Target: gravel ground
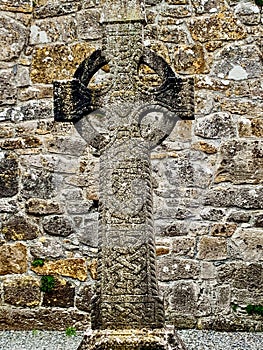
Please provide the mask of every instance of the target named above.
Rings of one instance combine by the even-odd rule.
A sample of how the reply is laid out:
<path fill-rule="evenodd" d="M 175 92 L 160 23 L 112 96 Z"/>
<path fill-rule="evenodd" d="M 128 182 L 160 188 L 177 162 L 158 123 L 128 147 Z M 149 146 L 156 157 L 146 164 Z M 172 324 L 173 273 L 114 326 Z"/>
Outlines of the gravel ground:
<path fill-rule="evenodd" d="M 182 330 L 177 332 L 184 341 L 188 350 L 263 350 L 263 333 L 244 333 L 238 332 L 232 333 L 208 331 L 188 330 Z M 77 336 L 66 336 L 64 332 L 33 331 L 29 332 L 15 331 L 0 331 L 0 350 L 76 350 L 81 341 L 83 336 L 83 332 L 77 332 Z"/>

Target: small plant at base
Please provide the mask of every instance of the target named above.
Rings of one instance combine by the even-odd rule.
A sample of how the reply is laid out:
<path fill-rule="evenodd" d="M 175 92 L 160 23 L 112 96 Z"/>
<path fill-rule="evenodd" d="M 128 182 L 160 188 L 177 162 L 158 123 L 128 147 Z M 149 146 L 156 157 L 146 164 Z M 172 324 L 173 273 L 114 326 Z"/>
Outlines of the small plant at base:
<path fill-rule="evenodd" d="M 38 334 L 38 330 L 34 329 L 32 331 L 32 335 L 35 336 Z"/>
<path fill-rule="evenodd" d="M 261 305 L 254 305 L 248 304 L 246 308 L 246 312 L 250 315 L 255 314 L 262 316 L 263 316 L 263 306 Z"/>
<path fill-rule="evenodd" d="M 65 331 L 66 335 L 69 336 L 76 336 L 77 334 L 76 333 L 76 329 L 73 327 L 67 327 Z"/>
<path fill-rule="evenodd" d="M 42 267 L 44 264 L 44 260 L 39 258 L 38 259 L 34 259 L 34 261 L 30 264 L 34 267 L 40 267 L 38 266 Z"/>
<path fill-rule="evenodd" d="M 55 279 L 54 277 L 49 275 L 46 275 L 41 277 L 41 283 L 40 290 L 43 292 L 49 292 L 53 290 L 55 286 Z"/>
<path fill-rule="evenodd" d="M 238 305 L 234 303 L 231 305 L 234 312 L 236 312 L 238 307 Z"/>

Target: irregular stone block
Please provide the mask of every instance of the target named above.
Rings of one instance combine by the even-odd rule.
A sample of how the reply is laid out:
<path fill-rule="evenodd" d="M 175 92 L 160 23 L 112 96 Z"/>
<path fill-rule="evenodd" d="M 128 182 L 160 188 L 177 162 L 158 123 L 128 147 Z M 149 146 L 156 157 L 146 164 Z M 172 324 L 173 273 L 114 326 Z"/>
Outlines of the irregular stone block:
<path fill-rule="evenodd" d="M 27 250 L 26 246 L 20 243 L 15 243 L 17 244 L 4 244 L 0 246 L 0 275 L 13 274 L 21 274 L 26 272 L 27 270 Z"/>
<path fill-rule="evenodd" d="M 178 18 L 182 18 L 191 16 L 191 6 L 185 5 L 180 5 L 173 7 L 169 7 L 167 11 L 164 7 L 164 10 L 160 12 L 161 16 L 166 17 L 171 17 L 171 19 Z M 174 24 L 173 22 L 170 24 Z"/>
<path fill-rule="evenodd" d="M 13 201 L 14 200 L 6 201 L 8 200 L 4 201 L 3 198 L 0 203 L 0 213 L 14 213 L 18 212 L 17 202 Z"/>
<path fill-rule="evenodd" d="M 53 238 L 44 237 L 40 237 L 38 242 L 37 242 L 33 245 L 30 248 L 30 252 L 33 257 L 47 259 L 45 258 L 57 259 L 62 257 L 66 254 L 64 254 L 63 245 L 61 241 Z"/>
<path fill-rule="evenodd" d="M 164 25 L 159 28 L 158 29 L 160 40 L 167 42 L 177 43 L 177 45 L 181 44 L 182 45 L 189 45 L 189 39 L 187 35 L 188 30 L 184 27 L 179 25 L 176 26 L 171 28 Z"/>
<path fill-rule="evenodd" d="M 198 249 L 198 258 L 200 259 L 213 260 L 222 260 L 228 258 L 226 238 L 208 237 L 201 237 Z"/>
<path fill-rule="evenodd" d="M 44 119 L 48 119 L 53 114 L 52 109 L 52 101 L 48 100 L 49 101 L 31 101 L 20 106 L 11 107 L 7 108 L 0 113 L 0 120 L 2 116 L 5 120 L 10 120 L 14 122 L 19 122 L 29 120 Z"/>
<path fill-rule="evenodd" d="M 170 255 L 164 255 L 166 256 L 159 257 L 157 261 L 157 275 L 160 281 L 173 281 L 179 279 L 188 279 L 192 278 L 194 279 L 199 277 L 200 273 L 200 266 L 199 262 L 193 260 L 187 259 L 181 259 L 175 258 Z"/>
<path fill-rule="evenodd" d="M 184 256 L 193 257 L 195 252 L 195 246 L 196 242 L 195 238 L 185 237 L 179 237 L 172 240 L 172 251 L 174 255 L 179 255 Z"/>
<path fill-rule="evenodd" d="M 189 46 L 185 46 L 181 45 L 176 51 L 175 49 L 174 58 L 174 67 L 176 72 L 186 74 L 195 74 L 206 73 L 208 70 L 205 54 L 203 48 L 203 46 L 199 44 Z"/>
<path fill-rule="evenodd" d="M 201 142 L 194 143 L 192 146 L 192 148 L 196 150 L 201 151 L 207 154 L 214 154 L 218 152 L 217 147 L 213 145 L 203 141 L 199 141 Z"/>
<path fill-rule="evenodd" d="M 10 70 L 0 70 L 0 94 L 1 96 L 0 105 L 13 104 L 16 102 L 16 98 L 17 90 L 15 84 L 14 75 L 12 71 Z"/>
<path fill-rule="evenodd" d="M 256 25 L 260 23 L 260 12 L 259 7 L 249 2 L 241 2 L 235 7 L 235 11 L 234 12 L 241 22 L 247 25 Z"/>
<path fill-rule="evenodd" d="M 58 2 L 54 2 L 54 0 L 48 0 L 39 3 L 38 2 L 34 8 L 34 17 L 38 19 L 40 18 L 44 18 L 57 16 L 61 16 L 72 13 L 77 12 L 80 8 L 83 1 L 75 0 L 61 0 Z"/>
<path fill-rule="evenodd" d="M 195 10 L 197 14 L 209 13 L 210 14 L 213 12 L 218 12 L 226 10 L 226 2 L 223 0 L 208 0 L 204 2 L 203 0 L 192 0 L 192 3 Z"/>
<path fill-rule="evenodd" d="M 32 64 L 31 74 L 31 78 L 33 83 L 51 83 L 56 80 L 60 80 L 72 78 L 74 74 L 76 69 L 82 61 L 90 55 L 95 49 L 93 46 L 87 43 L 77 43 L 79 44 L 67 45 L 61 44 L 51 45 L 47 45 L 40 47 L 34 49 Z"/>
<path fill-rule="evenodd" d="M 257 214 L 259 215 L 255 215 L 255 219 L 254 224 L 255 227 L 263 227 L 263 214 Z"/>
<path fill-rule="evenodd" d="M 260 53 L 258 49 L 255 45 L 233 45 L 225 47 L 215 58 L 215 62 L 212 70 L 214 75 L 221 78 L 226 79 L 237 81 L 240 80 L 244 80 L 253 78 L 257 78 L 262 75 L 263 70 L 261 62 L 261 58 Z"/>
<path fill-rule="evenodd" d="M 0 60 L 5 61 L 10 61 L 13 59 L 17 58 L 20 54 L 24 46 L 26 39 L 27 31 L 25 27 L 17 21 L 3 14 L 2 13 L 0 20 L 0 39 L 1 43 Z"/>
<path fill-rule="evenodd" d="M 22 188 L 21 193 L 25 199 L 31 197 L 47 199 L 52 197 L 55 193 L 56 183 L 56 178 L 52 172 L 47 171 L 44 169 L 36 169 L 28 167 L 28 171 L 22 174 Z"/>
<path fill-rule="evenodd" d="M 77 259 L 72 258 L 74 259 L 66 259 L 54 261 L 46 261 L 44 265 L 41 267 L 31 267 L 32 270 L 38 274 L 43 275 L 59 275 L 71 277 L 77 279 L 81 281 L 85 281 L 87 278 L 87 268 L 85 259 Z"/>
<path fill-rule="evenodd" d="M 40 139 L 38 137 L 32 136 L 23 136 L 25 137 L 10 139 L 4 140 L 0 142 L 0 147 L 3 149 L 13 150 L 16 149 L 35 148 L 39 147 L 42 143 Z"/>
<path fill-rule="evenodd" d="M 7 240 L 30 240 L 34 239 L 38 237 L 40 232 L 39 231 L 38 226 L 30 222 L 29 219 L 23 216 L 19 215 L 15 215 L 10 218 L 7 222 L 3 223 L 1 231 L 4 235 Z"/>
<path fill-rule="evenodd" d="M 232 137 L 236 136 L 235 126 L 231 116 L 227 113 L 223 112 L 217 112 L 219 113 L 214 113 L 207 116 L 196 119 L 195 125 L 194 129 L 195 135 L 207 138 L 215 139 L 219 138 Z"/>
<path fill-rule="evenodd" d="M 38 20 L 34 21 L 32 25 L 31 24 L 30 43 L 31 45 L 35 45 L 42 44 L 60 42 L 69 42 L 73 41 L 77 39 L 77 23 L 74 16 L 69 15 L 67 16 L 50 18 Z"/>
<path fill-rule="evenodd" d="M 36 308 L 32 310 L 23 308 L 0 307 L 0 315 L 1 323 L 0 328 L 4 330 L 27 330 L 32 332 L 32 329 L 45 330 L 52 330 L 50 331 L 59 330 L 64 331 L 70 325 L 80 330 L 86 330 L 90 325 L 90 316 L 83 312 L 78 311 L 73 309 L 67 309 L 59 308 L 61 309 L 49 308 Z"/>
<path fill-rule="evenodd" d="M 47 148 L 49 152 L 54 153 L 60 153 L 64 155 L 66 154 L 70 155 L 79 156 L 83 154 L 87 146 L 86 142 L 81 138 L 77 137 L 70 136 L 53 136 L 48 139 L 47 140 Z"/>
<path fill-rule="evenodd" d="M 239 40 L 245 38 L 246 36 L 245 30 L 243 28 L 234 17 L 230 12 L 225 11 L 217 14 L 213 14 L 208 17 L 203 17 L 197 18 L 191 21 L 189 27 L 192 37 L 196 40 L 201 42 L 205 42 L 211 40 Z"/>
<path fill-rule="evenodd" d="M 204 199 L 204 205 L 212 205 L 218 207 L 238 207 L 244 209 L 261 209 L 263 205 L 263 186 L 256 186 L 252 188 L 247 186 L 245 187 L 238 187 L 240 188 L 232 187 L 217 187 L 212 190 L 208 191 Z"/>
<path fill-rule="evenodd" d="M 215 183 L 229 181 L 235 184 L 249 183 L 254 184 L 258 184 L 263 182 L 263 142 L 259 141 L 249 141 L 231 140 L 222 143 L 220 148 L 219 165 L 216 171 L 215 179 Z"/>
<path fill-rule="evenodd" d="M 210 234 L 213 236 L 230 237 L 232 236 L 235 231 L 237 227 L 237 225 L 235 224 L 215 224 L 211 227 Z"/>
<path fill-rule="evenodd" d="M 74 306 L 75 288 L 69 281 L 65 281 L 64 279 L 60 279 L 56 278 L 55 280 L 55 284 L 54 288 L 50 291 L 44 293 L 43 298 L 42 305 L 48 307 L 61 307 L 65 308 L 72 307 Z"/>
<path fill-rule="evenodd" d="M 73 222 L 68 218 L 64 216 L 60 216 L 56 215 L 54 216 L 49 216 L 44 218 L 43 221 L 43 227 L 46 232 L 50 235 L 52 235 L 66 237 L 73 233 L 74 233 Z"/>
<path fill-rule="evenodd" d="M 32 0 L 0 0 L 0 10 L 5 11 L 18 12 L 31 13 L 33 9 L 33 4 Z"/>
<path fill-rule="evenodd" d="M 260 118 L 252 118 L 250 119 L 246 118 L 242 118 L 239 123 L 238 126 L 239 136 L 242 137 L 256 137 L 263 138 L 263 120 Z"/>
<path fill-rule="evenodd" d="M 18 162 L 14 159 L 1 159 L 0 162 L 0 198 L 7 197 L 11 197 L 17 194 L 18 192 L 19 181 L 19 177 Z"/>
<path fill-rule="evenodd" d="M 29 214 L 40 215 L 59 214 L 62 212 L 59 203 L 55 202 L 51 200 L 48 200 L 36 198 L 30 198 L 26 203 L 26 210 Z"/>
<path fill-rule="evenodd" d="M 236 250 L 238 257 L 246 261 L 263 261 L 263 237 L 261 229 L 251 228 L 246 229 L 238 229 L 232 237 L 232 239 L 235 244 Z"/>
<path fill-rule="evenodd" d="M 170 311 L 177 314 L 186 315 L 188 314 L 193 315 L 197 307 L 197 297 L 198 299 L 197 293 L 198 291 L 195 284 L 190 281 L 182 281 L 171 284 L 170 291 L 168 297 L 168 311 L 170 308 Z"/>
<path fill-rule="evenodd" d="M 200 215 L 204 220 L 217 221 L 221 220 L 223 218 L 225 214 L 224 210 L 217 208 L 204 208 L 200 213 Z"/>
<path fill-rule="evenodd" d="M 241 211 L 234 211 L 233 213 L 232 211 L 228 217 L 227 221 L 233 221 L 238 223 L 242 223 L 249 222 L 250 218 L 251 218 L 251 214 L 247 212 Z"/>
<path fill-rule="evenodd" d="M 3 286 L 3 290 L 4 302 L 11 305 L 23 307 L 35 307 L 39 305 L 41 300 L 40 285 L 39 280 L 33 277 L 29 276 L 24 276 L 20 278 L 8 279 L 4 280 Z"/>
<path fill-rule="evenodd" d="M 90 313 L 91 309 L 91 299 L 94 294 L 95 288 L 94 290 L 94 285 L 86 284 L 88 285 L 85 285 L 80 288 L 78 293 L 76 297 L 76 307 L 80 310 Z"/>
<path fill-rule="evenodd" d="M 82 11 L 77 14 L 77 21 L 78 25 L 77 26 L 78 36 L 80 39 L 89 40 L 98 39 L 102 37 L 102 28 L 99 22 L 100 20 L 101 15 L 98 11 L 92 10 L 84 11 Z"/>
<path fill-rule="evenodd" d="M 228 112 L 229 113 L 243 115 L 248 115 L 256 118 L 260 117 L 262 112 L 263 104 L 261 101 L 255 101 L 248 99 L 241 99 L 239 100 L 235 98 L 231 99 L 226 98 L 220 101 L 220 108 L 224 111 Z"/>

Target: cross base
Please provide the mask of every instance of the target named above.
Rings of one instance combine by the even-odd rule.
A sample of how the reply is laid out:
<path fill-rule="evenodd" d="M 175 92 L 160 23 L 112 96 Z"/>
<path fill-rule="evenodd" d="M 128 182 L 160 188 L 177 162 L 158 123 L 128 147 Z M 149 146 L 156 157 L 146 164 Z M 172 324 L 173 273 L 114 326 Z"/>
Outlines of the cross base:
<path fill-rule="evenodd" d="M 103 330 L 99 330 L 89 331 L 85 336 L 82 342 L 78 348 L 78 350 L 187 350 L 181 339 L 177 335 L 173 327 L 164 327 L 166 328 L 152 330 L 144 329 Z"/>

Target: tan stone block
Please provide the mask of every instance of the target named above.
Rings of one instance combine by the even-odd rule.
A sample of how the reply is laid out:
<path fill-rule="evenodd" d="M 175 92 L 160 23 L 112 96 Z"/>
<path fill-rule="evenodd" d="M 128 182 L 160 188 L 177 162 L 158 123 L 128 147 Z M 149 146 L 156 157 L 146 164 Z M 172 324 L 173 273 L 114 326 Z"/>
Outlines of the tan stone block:
<path fill-rule="evenodd" d="M 207 154 L 213 154 L 217 153 L 217 148 L 213 145 L 203 141 L 199 141 L 201 142 L 194 143 L 191 148 L 197 150 L 201 151 Z"/>
<path fill-rule="evenodd" d="M 20 243 L 15 243 L 17 244 L 3 244 L 0 248 L 0 275 L 13 274 L 21 274 L 26 272 L 27 270 L 27 250 L 26 246 Z"/>
<path fill-rule="evenodd" d="M 26 203 L 26 211 L 31 214 L 39 215 L 43 215 L 54 214 L 62 213 L 59 203 L 55 202 L 51 200 L 47 200 L 38 198 L 30 198 Z"/>
<path fill-rule="evenodd" d="M 33 8 L 33 1 L 31 0 L 0 0 L 0 10 L 4 11 L 19 12 L 29 13 L 32 12 Z"/>
<path fill-rule="evenodd" d="M 54 45 L 48 45 L 40 47 L 35 48 L 33 55 L 31 74 L 31 79 L 33 83 L 51 83 L 55 80 L 62 80 L 72 78 L 76 70 L 79 65 L 85 58 L 89 57 L 91 53 L 95 50 L 94 46 L 87 43 L 79 43 L 72 45 L 64 45 L 60 44 Z"/>
<path fill-rule="evenodd" d="M 0 140 L 0 147 L 4 149 L 10 149 L 8 150 L 16 149 L 35 148 L 39 147 L 42 143 L 40 139 L 38 137 L 32 136 L 23 136 L 25 137 L 11 139 L 5 140 L 1 142 Z"/>
<path fill-rule="evenodd" d="M 208 72 L 208 60 L 204 53 L 203 46 L 199 44 L 194 44 L 196 45 L 186 46 L 182 45 L 177 48 L 174 53 L 174 67 L 175 71 L 179 73 L 190 74 L 199 74 Z"/>
<path fill-rule="evenodd" d="M 239 99 L 241 100 L 235 99 L 225 99 L 227 98 L 221 100 L 220 103 L 220 107 L 222 111 L 226 111 L 231 113 L 234 114 L 243 115 L 247 115 L 253 117 L 261 117 L 263 108 L 263 103 L 259 101 L 252 101 L 247 99 L 245 100 Z"/>
<path fill-rule="evenodd" d="M 254 118 L 250 119 L 246 118 L 242 118 L 238 125 L 239 135 L 241 137 L 258 137 L 263 138 L 263 119 L 261 118 Z"/>
<path fill-rule="evenodd" d="M 12 217 L 5 223 L 4 223 L 0 232 L 2 232 L 7 240 L 31 240 L 36 238 L 39 234 L 39 230 L 37 225 L 31 223 L 27 218 L 20 215 L 16 215 Z"/>
<path fill-rule="evenodd" d="M 209 237 L 205 236 L 207 237 L 201 237 L 199 244 L 198 251 L 198 258 L 200 259 L 213 260 L 220 260 L 225 259 L 228 257 L 227 250 L 227 245 L 226 240 L 225 238 Z"/>
<path fill-rule="evenodd" d="M 78 258 L 74 258 L 72 259 L 64 259 L 53 261 L 46 261 L 42 267 L 31 267 L 32 271 L 40 275 L 59 275 L 71 277 L 77 279 L 81 281 L 85 281 L 87 278 L 87 268 L 85 259 Z"/>
<path fill-rule="evenodd" d="M 38 85 L 37 85 L 29 87 L 21 88 L 18 91 L 18 99 L 21 101 L 27 101 L 32 99 L 36 99 L 37 100 L 45 98 L 49 98 L 53 97 L 53 90 L 52 86 L 48 85 L 46 86 Z"/>
<path fill-rule="evenodd" d="M 195 245 L 196 241 L 195 238 L 185 237 L 177 237 L 179 238 L 174 238 L 172 242 L 172 250 L 173 254 L 177 255 L 188 256 L 193 257 L 195 252 L 194 253 Z"/>
<path fill-rule="evenodd" d="M 156 255 L 159 256 L 169 254 L 170 250 L 169 247 L 163 246 L 156 246 Z"/>
<path fill-rule="evenodd" d="M 9 138 L 14 136 L 14 128 L 10 126 L 7 126 L 1 125 L 0 132 L 0 138 Z"/>
<path fill-rule="evenodd" d="M 98 262 L 97 259 L 92 259 L 92 260 L 88 262 L 87 267 L 92 279 L 96 280 L 98 276 L 97 273 L 98 266 Z"/>
<path fill-rule="evenodd" d="M 246 261 L 263 261 L 263 232 L 261 228 L 243 228 L 236 231 L 232 238 L 232 239 L 235 244 L 236 248 L 236 252 L 238 256 Z"/>
<path fill-rule="evenodd" d="M 263 182 L 263 142 L 259 140 L 247 140 L 243 141 L 239 140 L 231 140 L 221 144 L 220 150 L 219 165 L 216 171 L 215 182 L 216 183 L 227 181 L 230 181 L 235 184 L 249 183 L 254 184 L 258 184 Z"/>
<path fill-rule="evenodd" d="M 215 224 L 211 227 L 210 234 L 213 236 L 230 237 L 232 236 L 235 231 L 237 227 L 237 225 L 235 224 Z"/>
<path fill-rule="evenodd" d="M 212 40 L 238 40 L 242 39 L 246 37 L 246 33 L 242 26 L 238 22 L 232 13 L 226 11 L 211 15 L 208 17 L 203 17 L 197 18 L 191 21 L 189 27 L 191 33 L 194 40 L 197 40 L 201 42 L 204 42 Z"/>
<path fill-rule="evenodd" d="M 30 307 L 34 307 L 39 305 L 41 298 L 40 285 L 39 280 L 33 277 L 29 276 L 22 276 L 24 277 L 8 279 L 4 280 L 3 286 L 4 296 L 4 302 L 15 306 Z"/>

